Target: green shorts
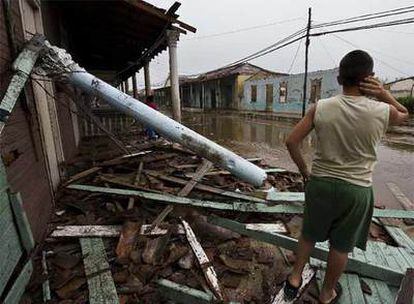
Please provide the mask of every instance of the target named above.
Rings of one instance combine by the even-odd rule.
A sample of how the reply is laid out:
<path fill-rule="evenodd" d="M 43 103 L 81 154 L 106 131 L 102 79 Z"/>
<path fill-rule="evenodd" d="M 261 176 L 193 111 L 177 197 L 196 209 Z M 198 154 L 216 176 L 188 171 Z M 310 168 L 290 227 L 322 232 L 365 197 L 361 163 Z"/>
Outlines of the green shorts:
<path fill-rule="evenodd" d="M 318 177 L 312 176 L 306 185 L 305 190 L 305 207 L 302 231 L 302 236 L 307 240 L 317 242 L 329 240 L 331 246 L 337 250 L 343 252 L 351 252 L 355 246 L 365 251 L 374 205 L 374 197 L 372 187 L 364 187 L 352 184 L 343 180 L 327 177 Z"/>

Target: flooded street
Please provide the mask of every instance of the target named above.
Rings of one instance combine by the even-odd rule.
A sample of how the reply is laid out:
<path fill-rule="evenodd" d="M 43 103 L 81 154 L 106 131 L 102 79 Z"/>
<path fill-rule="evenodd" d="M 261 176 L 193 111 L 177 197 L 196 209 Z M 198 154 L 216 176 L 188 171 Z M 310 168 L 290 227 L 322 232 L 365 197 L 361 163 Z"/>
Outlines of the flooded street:
<path fill-rule="evenodd" d="M 294 124 L 286 122 L 250 119 L 235 115 L 224 115 L 213 113 L 204 114 L 200 113 L 185 113 L 184 122 L 187 126 L 242 155 L 252 157 L 261 157 L 271 165 L 297 171 L 295 164 L 291 161 L 284 143 Z M 379 161 L 374 172 L 374 188 L 376 196 L 376 203 L 385 205 L 389 208 L 402 208 L 385 183 L 394 182 L 410 200 L 414 200 L 414 119 L 411 118 L 410 125 L 399 128 L 394 128 L 392 133 L 388 133 L 379 147 L 378 156 Z M 303 149 L 307 163 L 311 162 L 314 144 L 314 139 L 310 135 L 306 140 Z"/>

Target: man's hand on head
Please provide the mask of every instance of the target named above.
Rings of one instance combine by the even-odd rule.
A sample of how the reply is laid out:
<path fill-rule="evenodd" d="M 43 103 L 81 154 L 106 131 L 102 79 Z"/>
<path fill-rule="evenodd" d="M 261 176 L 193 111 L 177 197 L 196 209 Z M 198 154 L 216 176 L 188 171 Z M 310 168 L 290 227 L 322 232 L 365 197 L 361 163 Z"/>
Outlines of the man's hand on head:
<path fill-rule="evenodd" d="M 376 78 L 372 76 L 368 76 L 361 82 L 360 83 L 359 87 L 361 92 L 366 95 L 369 96 L 373 97 L 380 101 L 384 102 L 389 103 L 389 95 L 390 93 L 385 89 L 380 81 Z"/>

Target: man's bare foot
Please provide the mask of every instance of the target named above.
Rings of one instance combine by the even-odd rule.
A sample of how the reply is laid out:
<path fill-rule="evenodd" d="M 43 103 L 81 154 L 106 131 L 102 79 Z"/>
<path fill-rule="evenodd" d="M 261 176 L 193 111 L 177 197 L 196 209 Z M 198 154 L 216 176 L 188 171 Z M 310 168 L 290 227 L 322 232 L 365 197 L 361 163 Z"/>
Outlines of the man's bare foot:
<path fill-rule="evenodd" d="M 319 296 L 319 302 L 323 304 L 328 304 L 332 302 L 337 296 L 337 292 L 333 289 L 330 291 L 326 291 L 322 290 Z"/>
<path fill-rule="evenodd" d="M 297 277 L 297 276 L 290 274 L 292 275 L 289 275 L 287 279 L 291 285 L 295 287 L 295 288 L 299 288 L 302 282 L 302 280 L 301 276 Z"/>

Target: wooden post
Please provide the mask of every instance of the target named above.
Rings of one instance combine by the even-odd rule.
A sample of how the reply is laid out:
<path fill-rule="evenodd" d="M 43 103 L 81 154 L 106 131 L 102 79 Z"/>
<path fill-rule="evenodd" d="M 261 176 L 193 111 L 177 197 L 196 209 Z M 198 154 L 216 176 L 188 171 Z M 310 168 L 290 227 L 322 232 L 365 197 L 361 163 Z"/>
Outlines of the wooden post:
<path fill-rule="evenodd" d="M 132 77 L 132 81 L 133 93 L 133 97 L 136 99 L 138 99 L 138 95 L 137 82 L 136 73 L 134 73 Z"/>
<path fill-rule="evenodd" d="M 307 86 L 308 66 L 308 58 L 310 39 L 311 19 L 311 8 L 309 8 L 308 11 L 308 20 L 306 36 L 305 51 L 305 65 L 304 82 L 303 97 L 302 114 L 302 118 L 305 114 L 306 108 Z"/>
<path fill-rule="evenodd" d="M 128 77 L 125 81 L 125 93 L 128 94 L 129 94 L 129 79 Z"/>
<path fill-rule="evenodd" d="M 179 80 L 177 58 L 177 42 L 179 38 L 179 32 L 174 30 L 168 30 L 167 33 L 169 53 L 170 76 L 171 88 L 172 109 L 173 113 L 173 119 L 177 121 L 177 122 L 181 122 L 181 108 L 179 90 Z"/>
<path fill-rule="evenodd" d="M 146 62 L 144 66 L 144 71 L 145 87 L 145 91 L 146 97 L 152 95 L 151 92 L 150 72 L 149 67 L 149 62 Z"/>

